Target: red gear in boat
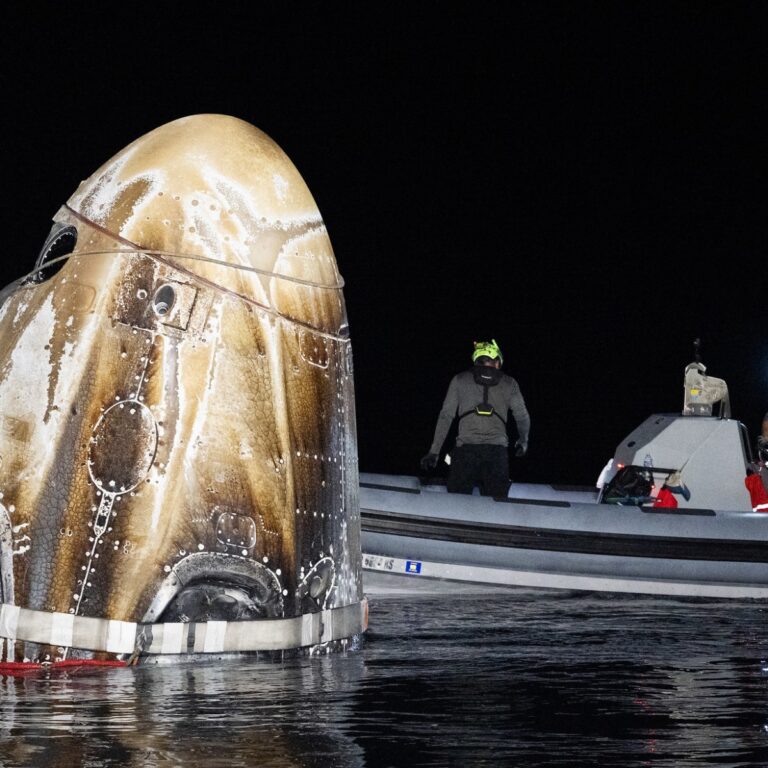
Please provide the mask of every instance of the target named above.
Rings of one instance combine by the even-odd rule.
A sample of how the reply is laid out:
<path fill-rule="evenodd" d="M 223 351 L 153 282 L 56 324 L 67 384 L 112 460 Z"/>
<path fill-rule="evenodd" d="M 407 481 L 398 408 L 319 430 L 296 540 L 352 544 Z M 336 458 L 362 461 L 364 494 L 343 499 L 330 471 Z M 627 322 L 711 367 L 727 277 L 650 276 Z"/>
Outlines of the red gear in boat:
<path fill-rule="evenodd" d="M 669 508 L 677 508 L 678 504 L 672 492 L 667 487 L 662 487 L 659 491 L 654 503 L 654 508 L 658 507 Z"/>
<path fill-rule="evenodd" d="M 745 484 L 750 494 L 753 511 L 758 512 L 768 512 L 768 492 L 761 476 L 762 472 L 767 471 L 763 468 L 760 472 L 749 474 L 745 479 Z"/>

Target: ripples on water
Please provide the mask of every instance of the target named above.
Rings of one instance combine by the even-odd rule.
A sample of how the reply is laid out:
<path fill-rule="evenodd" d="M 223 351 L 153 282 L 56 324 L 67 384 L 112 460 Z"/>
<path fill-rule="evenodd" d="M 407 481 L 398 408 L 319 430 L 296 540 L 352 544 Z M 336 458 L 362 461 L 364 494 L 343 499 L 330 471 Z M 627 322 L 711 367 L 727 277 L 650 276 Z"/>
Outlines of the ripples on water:
<path fill-rule="evenodd" d="M 370 628 L 359 651 L 279 661 L 252 660 L 62 672 L 48 676 L 0 677 L 0 766 L 85 766 L 286 767 L 493 766 L 767 766 L 768 758 L 768 643 L 765 636 L 766 605 L 754 601 L 706 601 L 574 593 L 496 592 L 480 594 L 446 592 L 413 596 L 370 594 Z"/>

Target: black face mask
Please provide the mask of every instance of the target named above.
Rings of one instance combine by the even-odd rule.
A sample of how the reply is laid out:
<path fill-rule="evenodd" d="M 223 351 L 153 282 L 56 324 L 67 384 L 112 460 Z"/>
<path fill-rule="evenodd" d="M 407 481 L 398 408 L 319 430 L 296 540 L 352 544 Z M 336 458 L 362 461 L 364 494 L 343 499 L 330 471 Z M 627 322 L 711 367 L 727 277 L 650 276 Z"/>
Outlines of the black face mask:
<path fill-rule="evenodd" d="M 498 368 L 490 366 L 480 365 L 476 365 L 472 368 L 474 380 L 478 385 L 488 387 L 497 385 L 501 379 L 502 371 Z"/>

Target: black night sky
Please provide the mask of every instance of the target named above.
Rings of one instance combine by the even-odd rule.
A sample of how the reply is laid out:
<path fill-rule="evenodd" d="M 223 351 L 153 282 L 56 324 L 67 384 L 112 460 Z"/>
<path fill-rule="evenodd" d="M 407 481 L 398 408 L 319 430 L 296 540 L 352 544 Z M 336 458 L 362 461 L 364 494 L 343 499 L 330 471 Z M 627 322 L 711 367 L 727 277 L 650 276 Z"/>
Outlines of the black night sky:
<path fill-rule="evenodd" d="M 511 464 L 517 480 L 592 484 L 619 440 L 651 413 L 681 410 L 684 370 L 699 336 L 708 372 L 729 382 L 733 413 L 755 436 L 768 403 L 768 336 L 766 332 L 767 9 L 763 3 L 420 2 L 246 3 L 11 4 L 3 10 L 3 285 L 31 269 L 53 217 L 80 182 L 125 145 L 166 121 L 203 112 L 230 114 L 250 122 L 271 136 L 289 155 L 310 187 L 325 220 L 343 277 L 355 360 L 359 455 L 361 470 L 417 475 L 450 377 L 470 364 L 472 341 L 494 337 L 505 354 L 505 369 L 519 380 L 533 420 L 529 455 Z"/>

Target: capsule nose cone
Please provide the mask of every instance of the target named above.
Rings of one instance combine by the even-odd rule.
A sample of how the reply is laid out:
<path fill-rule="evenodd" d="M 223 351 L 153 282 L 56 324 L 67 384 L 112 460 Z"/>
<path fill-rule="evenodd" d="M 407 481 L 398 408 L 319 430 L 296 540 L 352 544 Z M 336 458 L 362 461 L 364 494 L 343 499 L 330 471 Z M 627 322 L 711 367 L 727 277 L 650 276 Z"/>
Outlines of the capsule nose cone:
<path fill-rule="evenodd" d="M 213 252 L 223 257 L 259 254 L 246 239 L 267 229 L 278 230 L 320 221 L 319 212 L 310 191 L 290 159 L 272 139 L 254 126 L 236 118 L 220 115 L 197 115 L 180 119 L 159 127 L 136 140 L 118 153 L 81 184 L 66 205 L 100 227 L 145 248 L 170 251 Z"/>
<path fill-rule="evenodd" d="M 176 265 L 298 321 L 336 333 L 344 324 L 339 291 L 342 285 L 334 254 L 322 218 L 308 187 L 289 158 L 269 136 L 248 123 L 230 116 L 206 114 L 186 117 L 157 128 L 129 145 L 82 183 L 66 204 L 68 208 L 103 232 L 109 233 L 127 246 L 164 253 Z"/>

